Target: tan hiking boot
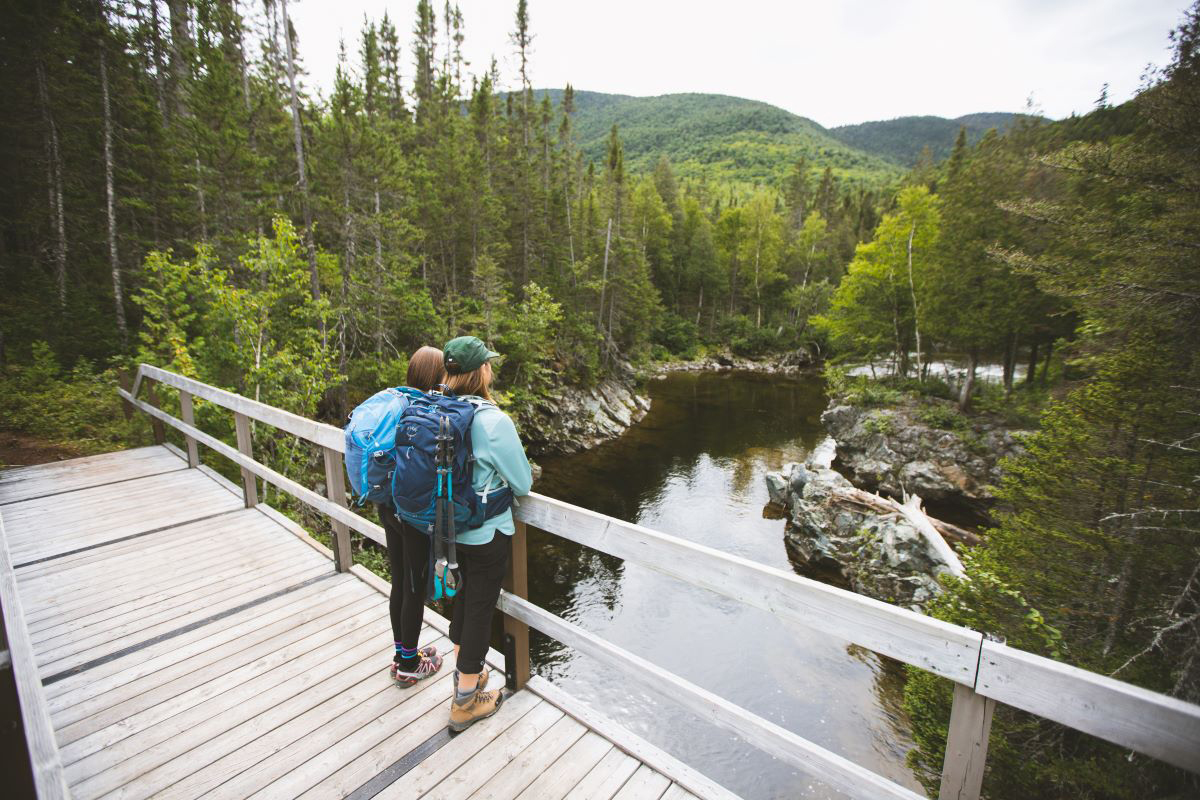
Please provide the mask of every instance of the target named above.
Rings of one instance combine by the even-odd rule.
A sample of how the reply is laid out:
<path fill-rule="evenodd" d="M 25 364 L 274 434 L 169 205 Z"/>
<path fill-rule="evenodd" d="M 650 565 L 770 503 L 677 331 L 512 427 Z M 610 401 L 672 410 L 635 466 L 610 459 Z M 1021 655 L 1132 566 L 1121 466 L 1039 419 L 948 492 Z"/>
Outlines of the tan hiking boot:
<path fill-rule="evenodd" d="M 456 698 L 452 699 L 450 714 L 449 727 L 452 731 L 461 732 L 476 722 L 491 716 L 499 709 L 503 701 L 501 690 L 484 691 L 478 688 L 472 695 L 461 702 Z"/>

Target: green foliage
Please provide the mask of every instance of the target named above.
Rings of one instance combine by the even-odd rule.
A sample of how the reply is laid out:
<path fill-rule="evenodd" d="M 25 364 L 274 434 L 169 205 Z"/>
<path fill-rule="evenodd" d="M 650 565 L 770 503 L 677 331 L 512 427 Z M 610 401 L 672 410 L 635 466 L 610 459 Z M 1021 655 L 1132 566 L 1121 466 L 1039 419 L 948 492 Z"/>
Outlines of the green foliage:
<path fill-rule="evenodd" d="M 916 414 L 917 419 L 929 426 L 951 431 L 962 431 L 968 429 L 968 422 L 966 417 L 956 409 L 945 405 L 937 404 L 928 404 L 920 407 Z"/>
<path fill-rule="evenodd" d="M 694 322 L 670 311 L 667 311 L 657 316 L 651 340 L 654 344 L 662 347 L 665 353 L 691 360 L 696 357 L 700 343 L 698 329 Z"/>
<path fill-rule="evenodd" d="M 0 373 L 0 430 L 27 432 L 79 455 L 105 452 L 133 444 L 146 444 L 148 427 L 144 416 L 138 415 L 128 422 L 121 410 L 115 368 L 99 371 L 86 359 L 80 358 L 71 370 L 63 370 L 47 342 L 34 342 L 28 366 L 10 366 Z"/>
<path fill-rule="evenodd" d="M 882 412 L 878 412 L 869 415 L 863 424 L 865 429 L 872 433 L 885 436 L 892 434 L 896 431 L 895 420 L 891 414 Z"/>
<path fill-rule="evenodd" d="M 777 184 L 796 161 L 802 158 L 819 168 L 829 165 L 841 179 L 884 185 L 898 177 L 899 171 L 892 163 L 843 144 L 815 122 L 764 103 L 726 96 L 703 94 L 676 94 L 647 98 L 575 91 L 576 129 L 585 157 L 597 160 L 603 157 L 609 129 L 614 121 L 620 121 L 628 169 L 648 173 L 660 156 L 666 156 L 681 177 L 744 186 Z M 538 94 L 560 103 L 561 90 L 538 90 Z"/>
<path fill-rule="evenodd" d="M 848 146 L 877 155 L 893 163 L 908 167 L 916 165 L 924 152 L 931 160 L 942 161 L 949 155 L 956 137 L 960 129 L 966 130 L 969 143 L 977 142 L 989 129 L 1008 130 L 1024 115 L 1005 113 L 982 113 L 966 115 L 952 120 L 934 116 L 910 116 L 884 121 L 875 121 L 830 128 L 828 133 Z"/>

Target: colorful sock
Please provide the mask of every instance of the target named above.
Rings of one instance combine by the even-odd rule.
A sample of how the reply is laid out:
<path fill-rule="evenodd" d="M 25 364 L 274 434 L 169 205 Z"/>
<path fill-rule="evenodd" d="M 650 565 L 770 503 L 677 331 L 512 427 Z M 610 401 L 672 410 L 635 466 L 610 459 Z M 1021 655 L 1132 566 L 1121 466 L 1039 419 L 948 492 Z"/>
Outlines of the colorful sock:
<path fill-rule="evenodd" d="M 419 664 L 418 648 L 407 648 L 400 642 L 395 642 L 396 653 L 394 659 L 397 664 L 405 671 L 413 671 Z"/>

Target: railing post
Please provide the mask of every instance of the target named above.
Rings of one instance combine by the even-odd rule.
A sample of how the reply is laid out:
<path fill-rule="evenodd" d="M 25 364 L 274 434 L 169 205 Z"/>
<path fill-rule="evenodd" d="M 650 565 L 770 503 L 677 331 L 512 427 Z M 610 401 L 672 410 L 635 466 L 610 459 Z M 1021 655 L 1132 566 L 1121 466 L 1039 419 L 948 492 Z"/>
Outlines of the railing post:
<path fill-rule="evenodd" d="M 238 450 L 243 456 L 253 459 L 250 419 L 240 412 L 235 412 L 235 424 Z M 243 466 L 241 470 L 243 484 L 245 507 L 250 508 L 256 506 L 258 502 L 255 475 Z"/>
<path fill-rule="evenodd" d="M 179 396 L 182 422 L 195 427 L 193 398 L 190 392 L 180 389 Z M 195 468 L 199 466 L 198 444 L 194 438 L 189 435 L 185 434 L 185 439 L 187 454 L 188 468 Z"/>
<path fill-rule="evenodd" d="M 341 507 L 347 507 L 342 453 L 327 447 L 323 447 L 327 494 L 327 498 Z M 335 567 L 338 572 L 348 572 L 352 565 L 352 559 L 349 529 L 343 522 L 331 521 L 333 533 L 332 539 Z"/>
<path fill-rule="evenodd" d="M 506 641 L 505 652 L 505 666 L 509 689 L 515 691 L 524 687 L 530 676 L 529 641 L 529 626 L 507 615 L 503 615 L 503 627 Z M 528 598 L 526 523 L 515 520 L 515 530 L 511 542 L 512 548 L 511 557 L 503 583 L 503 588 L 512 594 L 523 599 Z"/>
<path fill-rule="evenodd" d="M 144 377 L 143 381 L 146 386 L 147 401 L 152 406 L 161 410 L 161 405 L 155 387 L 157 382 L 153 379 Z M 154 442 L 157 446 L 164 444 L 166 440 L 165 435 L 165 428 L 163 422 L 157 418 L 151 417 L 151 424 Z"/>
<path fill-rule="evenodd" d="M 955 683 L 939 796 L 939 800 L 977 800 L 980 796 L 995 701 L 977 693 L 970 687 Z"/>

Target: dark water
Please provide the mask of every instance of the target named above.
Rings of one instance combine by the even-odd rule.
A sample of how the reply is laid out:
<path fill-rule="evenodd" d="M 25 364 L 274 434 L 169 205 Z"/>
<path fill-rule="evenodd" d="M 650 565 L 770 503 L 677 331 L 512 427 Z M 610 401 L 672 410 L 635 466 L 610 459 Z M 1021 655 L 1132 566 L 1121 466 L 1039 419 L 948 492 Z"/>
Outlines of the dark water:
<path fill-rule="evenodd" d="M 895 665 L 867 652 L 703 590 L 539 532 L 530 531 L 530 589 L 532 601 L 629 650 L 796 733 L 900 783 L 918 788 L 903 760 L 910 743 L 906 722 L 898 709 L 900 678 Z M 654 405 L 644 420 L 619 439 L 579 455 L 542 460 L 544 475 L 534 488 L 538 492 L 775 567 L 792 569 L 783 542 L 783 521 L 762 518 L 767 496 L 763 474 L 805 456 L 823 434 L 818 418 L 826 403 L 822 380 L 815 375 L 794 379 L 743 373 L 675 373 L 648 386 Z M 535 634 L 533 657 L 536 671 L 746 798 L 840 797 L 835 792 L 684 710 L 663 693 L 650 694 L 596 662 Z"/>

